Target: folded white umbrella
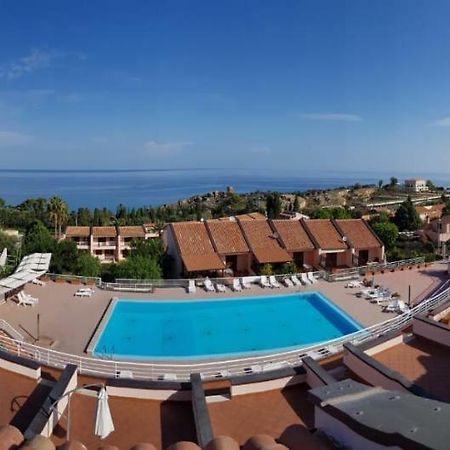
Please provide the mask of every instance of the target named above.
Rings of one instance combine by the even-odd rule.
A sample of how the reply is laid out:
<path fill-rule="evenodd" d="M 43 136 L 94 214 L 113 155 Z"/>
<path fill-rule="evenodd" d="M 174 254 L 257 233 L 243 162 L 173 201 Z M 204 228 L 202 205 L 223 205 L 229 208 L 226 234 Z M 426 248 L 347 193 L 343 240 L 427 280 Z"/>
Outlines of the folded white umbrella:
<path fill-rule="evenodd" d="M 0 267 L 4 267 L 6 265 L 7 259 L 7 248 L 4 248 L 0 256 Z"/>
<path fill-rule="evenodd" d="M 105 439 L 110 433 L 114 431 L 114 426 L 108 402 L 108 395 L 106 390 L 103 386 L 98 394 L 97 401 L 97 406 L 95 424 L 95 435 L 100 437 L 101 439 Z"/>

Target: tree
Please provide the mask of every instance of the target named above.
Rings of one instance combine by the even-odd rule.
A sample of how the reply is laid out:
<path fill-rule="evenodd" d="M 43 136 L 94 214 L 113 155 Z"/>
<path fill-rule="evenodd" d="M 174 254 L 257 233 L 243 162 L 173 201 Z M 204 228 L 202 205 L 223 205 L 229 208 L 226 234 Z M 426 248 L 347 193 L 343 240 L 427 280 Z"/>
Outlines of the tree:
<path fill-rule="evenodd" d="M 259 266 L 259 274 L 268 276 L 273 275 L 273 267 L 270 263 L 266 263 Z"/>
<path fill-rule="evenodd" d="M 300 212 L 300 204 L 298 195 L 296 195 L 295 198 L 294 202 L 293 207 L 294 212 Z"/>
<path fill-rule="evenodd" d="M 53 252 L 51 263 L 51 271 L 61 274 L 70 273 L 74 274 L 76 271 L 79 257 L 78 252 L 77 246 L 75 242 L 67 240 L 62 240 L 57 243 Z"/>
<path fill-rule="evenodd" d="M 430 191 L 433 191 L 437 189 L 433 182 L 431 180 L 427 180 L 426 183 L 426 185 Z"/>
<path fill-rule="evenodd" d="M 383 185 L 383 181 L 381 178 L 378 182 L 378 188 L 381 189 Z"/>
<path fill-rule="evenodd" d="M 50 199 L 48 206 L 48 212 L 50 220 L 54 223 L 54 235 L 55 239 L 61 236 L 62 232 L 62 227 L 63 223 L 67 220 L 68 213 L 68 209 L 67 204 L 59 197 L 55 196 Z"/>
<path fill-rule="evenodd" d="M 267 217 L 270 219 L 274 219 L 278 218 L 280 214 L 282 209 L 282 205 L 281 200 L 279 193 L 275 192 L 274 193 L 270 193 L 267 195 L 266 202 L 266 207 Z"/>
<path fill-rule="evenodd" d="M 398 227 L 400 231 L 413 231 L 419 229 L 422 223 L 418 214 L 412 202 L 410 197 L 401 204 L 397 210 L 394 218 L 394 222 Z"/>
<path fill-rule="evenodd" d="M 397 241 L 399 232 L 398 227 L 394 223 L 388 222 L 378 222 L 370 224 L 373 230 L 379 238 L 384 244 L 387 249 L 392 249 L 395 245 Z"/>
<path fill-rule="evenodd" d="M 8 255 L 15 255 L 18 247 L 18 240 L 13 236 L 11 236 L 1 231 L 0 232 L 0 253 L 2 252 L 5 247 L 7 250 Z"/>
<path fill-rule="evenodd" d="M 145 280 L 152 279 L 161 279 L 161 268 L 155 260 L 147 258 L 138 254 L 137 256 L 131 256 L 126 260 L 120 262 L 116 265 L 115 272 L 115 276 L 118 278 L 125 278 Z"/>
<path fill-rule="evenodd" d="M 52 238 L 51 234 L 45 225 L 41 221 L 35 220 L 26 231 L 24 239 L 23 254 L 42 253 L 53 252 L 56 244 L 56 241 Z"/>
<path fill-rule="evenodd" d="M 86 252 L 79 252 L 78 259 L 75 267 L 75 271 L 77 275 L 88 277 L 99 277 L 101 273 L 102 269 L 100 261 L 95 257 Z"/>
<path fill-rule="evenodd" d="M 332 219 L 333 217 L 333 215 L 331 209 L 325 208 L 318 208 L 314 210 L 313 210 L 310 216 L 313 219 Z"/>

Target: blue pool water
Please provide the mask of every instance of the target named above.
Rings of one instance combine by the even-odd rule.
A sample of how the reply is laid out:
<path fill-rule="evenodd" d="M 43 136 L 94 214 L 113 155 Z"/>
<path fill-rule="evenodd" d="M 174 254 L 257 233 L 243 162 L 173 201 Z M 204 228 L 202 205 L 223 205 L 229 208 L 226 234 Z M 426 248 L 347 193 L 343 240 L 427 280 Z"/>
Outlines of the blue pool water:
<path fill-rule="evenodd" d="M 94 355 L 121 358 L 163 358 L 210 357 L 263 352 L 305 345 L 332 339 L 357 331 L 362 327 L 318 292 L 305 293 L 265 297 L 253 297 L 213 300 L 179 301 L 148 301 L 118 300 L 112 308 L 111 314 L 95 346 Z"/>

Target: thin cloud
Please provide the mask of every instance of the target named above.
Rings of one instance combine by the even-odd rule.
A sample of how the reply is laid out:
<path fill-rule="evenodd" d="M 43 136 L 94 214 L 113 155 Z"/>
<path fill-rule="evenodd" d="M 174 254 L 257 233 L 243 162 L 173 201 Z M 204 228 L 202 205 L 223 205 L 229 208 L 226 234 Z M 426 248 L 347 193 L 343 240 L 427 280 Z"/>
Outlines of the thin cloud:
<path fill-rule="evenodd" d="M 35 48 L 31 50 L 29 54 L 15 61 L 10 62 L 0 67 L 0 79 L 9 80 L 7 81 L 18 79 L 39 70 L 50 67 L 54 61 L 62 58 L 69 57 L 75 58 L 79 60 L 83 60 L 87 58 L 82 52 L 64 52 L 53 50 L 46 50 Z"/>
<path fill-rule="evenodd" d="M 144 145 L 144 151 L 148 154 L 156 155 L 157 154 L 162 155 L 178 153 L 184 150 L 193 144 L 189 142 L 181 142 L 177 141 L 169 142 L 164 142 L 152 140 L 148 140 Z"/>
<path fill-rule="evenodd" d="M 302 114 L 298 114 L 299 118 L 307 120 L 328 121 L 354 122 L 360 122 L 363 120 L 361 116 L 355 114 L 339 113 L 304 113 Z"/>
<path fill-rule="evenodd" d="M 450 127 L 450 117 L 445 117 L 440 119 L 439 119 L 434 122 L 433 125 L 441 127 Z"/>
<path fill-rule="evenodd" d="M 0 131 L 0 148 L 19 147 L 24 146 L 30 143 L 34 139 L 31 135 L 20 133 L 12 131 Z"/>

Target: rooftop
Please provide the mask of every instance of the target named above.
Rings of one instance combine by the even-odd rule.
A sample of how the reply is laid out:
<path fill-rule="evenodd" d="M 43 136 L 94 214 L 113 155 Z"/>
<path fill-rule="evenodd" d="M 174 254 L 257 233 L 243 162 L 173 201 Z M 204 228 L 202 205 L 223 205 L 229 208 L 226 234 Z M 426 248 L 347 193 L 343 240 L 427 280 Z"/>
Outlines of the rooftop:
<path fill-rule="evenodd" d="M 67 237 L 89 237 L 90 235 L 90 227 L 88 226 L 68 226 L 66 229 L 66 233 L 65 233 Z"/>
<path fill-rule="evenodd" d="M 249 249 L 241 230 L 237 222 L 232 221 L 212 220 L 208 220 L 206 224 L 215 248 L 219 254 L 237 254 L 248 253 Z"/>
<path fill-rule="evenodd" d="M 349 241 L 350 246 L 356 249 L 364 249 L 377 247 L 378 248 L 384 245 L 379 240 L 366 222 L 360 219 L 346 219 L 342 220 L 336 220 L 335 222 L 338 228 Z"/>
<path fill-rule="evenodd" d="M 286 250 L 290 252 L 299 252 L 311 250 L 315 248 L 313 243 L 304 229 L 302 222 L 295 220 L 272 220 L 271 222 L 281 241 Z"/>
<path fill-rule="evenodd" d="M 92 235 L 95 237 L 116 237 L 117 233 L 116 227 L 112 226 L 99 226 L 95 227 L 92 227 Z"/>
<path fill-rule="evenodd" d="M 324 250 L 343 250 L 348 248 L 346 244 L 343 240 L 336 228 L 330 220 L 326 219 L 317 219 L 313 220 L 304 220 L 303 223 L 305 227 L 313 237 L 313 238 L 317 243 L 320 248 Z"/>

